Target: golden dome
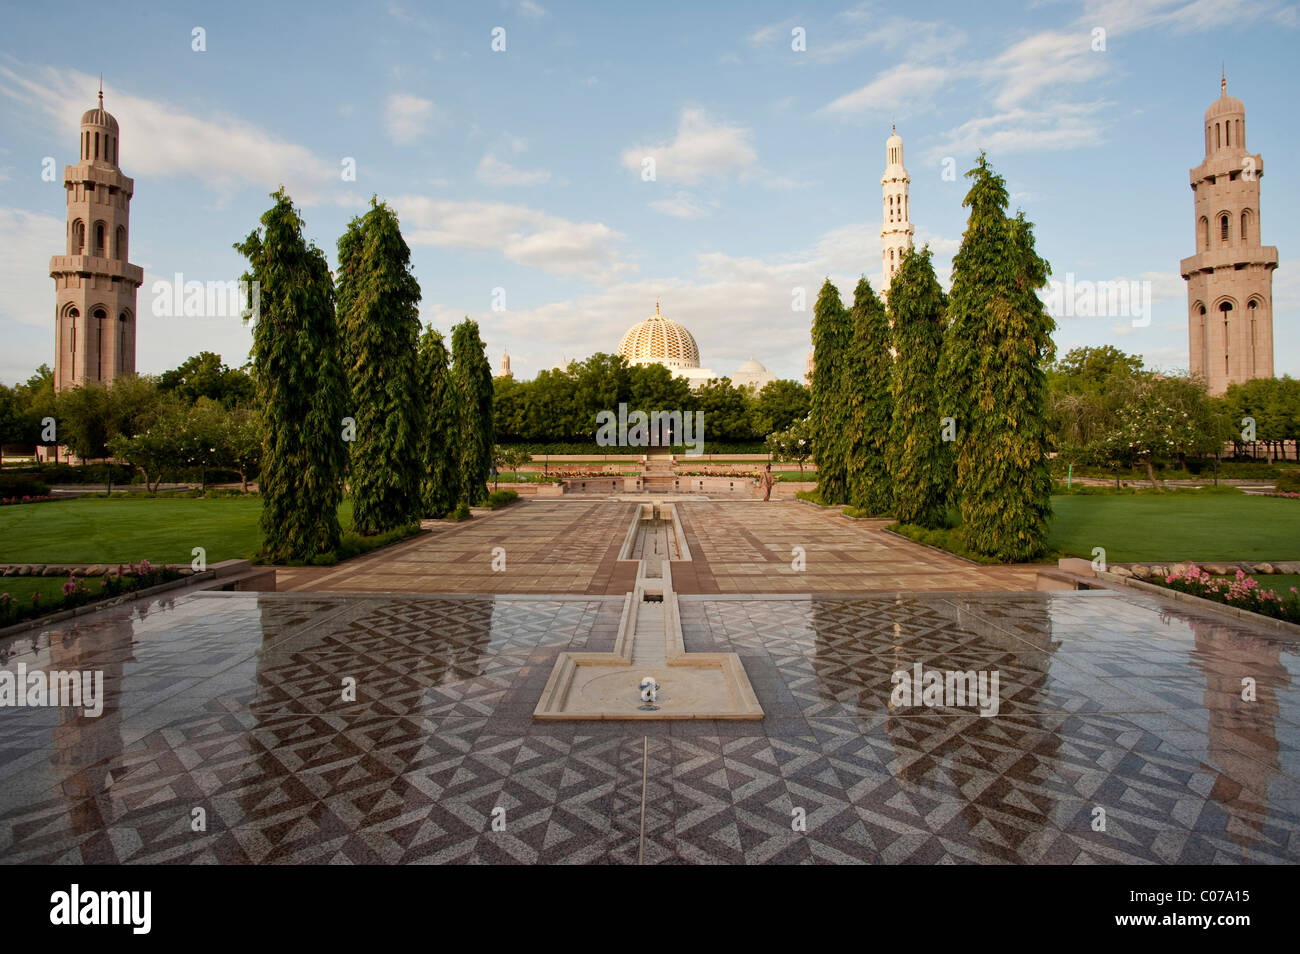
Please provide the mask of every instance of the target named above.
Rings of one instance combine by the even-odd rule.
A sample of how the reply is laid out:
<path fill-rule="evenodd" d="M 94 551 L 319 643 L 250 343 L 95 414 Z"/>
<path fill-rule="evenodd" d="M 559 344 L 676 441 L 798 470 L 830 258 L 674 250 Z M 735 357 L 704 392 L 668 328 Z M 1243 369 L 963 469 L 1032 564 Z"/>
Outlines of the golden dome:
<path fill-rule="evenodd" d="M 699 368 L 700 362 L 698 346 L 692 334 L 683 326 L 659 314 L 658 303 L 656 303 L 656 313 L 631 327 L 623 337 L 617 352 L 631 365 L 661 364 L 669 368 Z"/>

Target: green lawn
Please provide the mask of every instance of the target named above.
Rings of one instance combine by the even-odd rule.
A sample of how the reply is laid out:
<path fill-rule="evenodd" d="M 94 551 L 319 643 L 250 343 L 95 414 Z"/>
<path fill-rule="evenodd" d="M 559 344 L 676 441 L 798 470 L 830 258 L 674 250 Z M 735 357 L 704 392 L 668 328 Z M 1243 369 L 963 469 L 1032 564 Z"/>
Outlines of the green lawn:
<path fill-rule="evenodd" d="M 1092 559 L 1092 548 L 1104 547 L 1108 562 L 1195 560 L 1203 561 L 1276 560 L 1300 560 L 1300 500 L 1243 495 L 1198 495 L 1181 493 L 1168 495 L 1110 496 L 1053 496 L 1053 513 L 1048 536 L 1048 547 L 1064 554 Z"/>
<path fill-rule="evenodd" d="M 208 564 L 228 559 L 250 557 L 260 548 L 259 517 L 262 505 L 260 496 L 208 498 L 159 497 L 123 498 L 86 497 L 65 501 L 0 507 L 0 562 L 29 563 L 129 563 L 146 559 L 153 563 L 190 564 L 194 546 L 204 547 Z M 351 504 L 346 499 L 340 508 L 340 517 L 345 529 L 351 526 Z"/>
<path fill-rule="evenodd" d="M 58 577 L 12 577 L 0 578 L 0 593 L 7 593 L 16 601 L 24 605 L 31 604 L 33 593 L 40 592 L 42 602 L 47 603 L 55 602 L 62 598 L 62 588 L 69 578 L 62 576 Z M 88 584 L 98 588 L 98 581 L 89 581 Z"/>

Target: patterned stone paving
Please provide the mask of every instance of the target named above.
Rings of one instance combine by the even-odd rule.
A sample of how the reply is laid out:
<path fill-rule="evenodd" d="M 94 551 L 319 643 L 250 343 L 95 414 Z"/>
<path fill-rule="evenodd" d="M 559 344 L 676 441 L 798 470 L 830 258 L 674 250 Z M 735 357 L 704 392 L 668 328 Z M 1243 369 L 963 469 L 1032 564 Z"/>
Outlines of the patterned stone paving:
<path fill-rule="evenodd" d="M 0 666 L 104 671 L 109 702 L 99 719 L 52 708 L 0 708 L 0 861 L 21 862 L 467 862 L 573 863 L 954 862 L 1297 862 L 1300 858 L 1300 654 L 1296 643 L 1143 596 L 1100 592 L 682 598 L 687 649 L 738 652 L 768 716 L 762 723 L 534 724 L 530 714 L 559 651 L 612 649 L 621 602 L 610 597 L 347 596 L 322 593 L 202 594 L 81 617 L 75 625 L 0 644 Z M 983 719 L 972 708 L 890 709 L 890 674 L 918 662 L 928 669 L 996 669 L 1001 676 L 1000 713 Z M 1241 701 L 1242 677 L 1256 680 L 1257 701 Z M 342 701 L 346 677 L 357 679 L 356 701 Z M 1106 831 L 1091 828 L 1095 807 L 1106 810 Z M 505 809 L 505 831 L 492 830 L 494 809 Z M 196 807 L 206 812 L 206 830 L 191 829 Z M 807 831 L 791 826 L 799 808 Z"/>
<path fill-rule="evenodd" d="M 736 501 L 692 499 L 675 497 L 694 560 L 674 566 L 675 587 L 681 593 L 923 591 L 1035 589 L 1035 570 L 1031 567 L 983 567 L 882 531 L 888 521 L 858 521 L 797 501 Z M 292 591 L 622 595 L 631 589 L 635 568 L 615 561 L 636 503 L 601 497 L 553 501 L 527 500 L 464 522 L 428 521 L 429 534 L 334 568 L 282 568 L 277 571 L 278 590 Z M 492 571 L 493 548 L 505 547 L 506 570 Z M 804 547 L 806 570 L 792 570 L 793 547 Z"/>

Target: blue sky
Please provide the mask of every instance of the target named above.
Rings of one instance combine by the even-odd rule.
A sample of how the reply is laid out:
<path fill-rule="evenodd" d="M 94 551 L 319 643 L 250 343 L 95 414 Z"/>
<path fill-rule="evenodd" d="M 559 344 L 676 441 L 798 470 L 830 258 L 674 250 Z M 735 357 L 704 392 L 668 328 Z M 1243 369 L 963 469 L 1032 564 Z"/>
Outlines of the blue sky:
<path fill-rule="evenodd" d="M 216 350 L 232 365 L 246 360 L 250 334 L 235 318 L 153 316 L 154 280 L 230 281 L 244 268 L 231 246 L 250 231 L 282 182 L 303 210 L 309 236 L 334 260 L 338 235 L 374 192 L 398 208 L 424 295 L 422 318 L 444 330 L 465 314 L 480 320 L 494 367 L 507 347 L 518 377 L 597 351 L 614 351 L 626 327 L 660 307 L 695 333 L 705 365 L 724 375 L 752 354 L 784 378 L 802 375 L 812 312 L 792 310 L 793 289 L 806 288 L 809 308 L 827 274 L 848 297 L 859 273 L 879 282 L 880 178 L 891 120 L 904 138 L 917 242 L 930 241 L 944 280 L 964 227 L 965 179 L 942 179 L 946 156 L 964 173 L 982 147 L 1036 228 L 1038 247 L 1061 280 L 1150 280 L 1155 298 L 1149 328 L 1116 318 L 1070 318 L 1059 323 L 1057 347 L 1111 343 L 1164 368 L 1187 367 L 1186 292 L 1177 263 L 1195 250 L 1188 170 L 1203 158 L 1202 113 L 1218 94 L 1220 63 L 1247 110 L 1247 147 L 1263 155 L 1261 235 L 1281 256 L 1274 276 L 1276 373 L 1300 374 L 1300 280 L 1291 257 L 1300 242 L 1300 205 L 1294 185 L 1300 153 L 1297 4 L 1270 0 L 990 3 L 608 4 L 513 0 L 475 4 L 120 4 L 106 17 L 102 4 L 4 5 L 0 78 L 0 379 L 11 384 L 52 359 L 54 293 L 47 260 L 65 245 L 64 190 L 40 177 L 43 158 L 74 162 L 79 114 L 92 105 L 102 69 L 106 107 L 121 121 L 121 168 L 135 179 L 130 259 L 147 273 L 140 297 L 139 370 L 158 373 L 200 350 Z M 643 157 L 655 157 L 656 180 L 641 177 Z M 491 49 L 495 27 L 505 28 L 505 51 Z M 356 182 L 340 176 L 347 157 L 356 160 Z M 70 23 L 94 33 L 69 45 Z M 794 29 L 805 31 L 806 50 L 791 49 Z M 494 289 L 505 289 L 505 310 L 492 310 Z M 1095 28 L 1105 29 L 1105 50 L 1092 50 Z M 203 29 L 206 51 L 194 51 L 193 30 Z M 89 46 L 117 54 L 86 59 Z"/>

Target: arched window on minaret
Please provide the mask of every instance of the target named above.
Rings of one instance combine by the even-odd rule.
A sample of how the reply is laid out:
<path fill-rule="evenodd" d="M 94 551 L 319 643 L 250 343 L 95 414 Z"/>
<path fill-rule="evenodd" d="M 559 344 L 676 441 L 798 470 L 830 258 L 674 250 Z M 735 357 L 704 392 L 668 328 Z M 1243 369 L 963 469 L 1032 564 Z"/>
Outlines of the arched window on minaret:
<path fill-rule="evenodd" d="M 1230 120 L 1225 123 L 1225 146 L 1231 146 L 1232 138 L 1232 121 Z"/>
<path fill-rule="evenodd" d="M 1221 244 L 1228 244 L 1230 231 L 1229 216 L 1225 213 L 1220 216 L 1220 238 Z"/>
<path fill-rule="evenodd" d="M 1208 217 L 1202 216 L 1199 222 L 1199 244 L 1202 251 L 1209 251 L 1209 234 L 1208 230 L 1209 226 Z"/>
<path fill-rule="evenodd" d="M 105 224 L 101 221 L 95 223 L 94 242 L 94 254 L 99 257 L 106 257 L 106 247 Z"/>
<path fill-rule="evenodd" d="M 1250 210 L 1246 209 L 1241 214 L 1241 221 L 1239 238 L 1241 243 L 1244 244 L 1248 241 L 1250 232 Z"/>
<path fill-rule="evenodd" d="M 125 227 L 118 225 L 115 235 L 114 258 L 123 262 L 127 260 L 126 236 Z"/>
<path fill-rule="evenodd" d="M 72 222 L 69 251 L 70 255 L 80 255 L 84 254 L 85 241 L 85 224 L 82 220 L 78 219 Z"/>
<path fill-rule="evenodd" d="M 1215 123 L 1215 148 L 1217 149 L 1221 147 L 1222 143 L 1222 123 Z"/>

